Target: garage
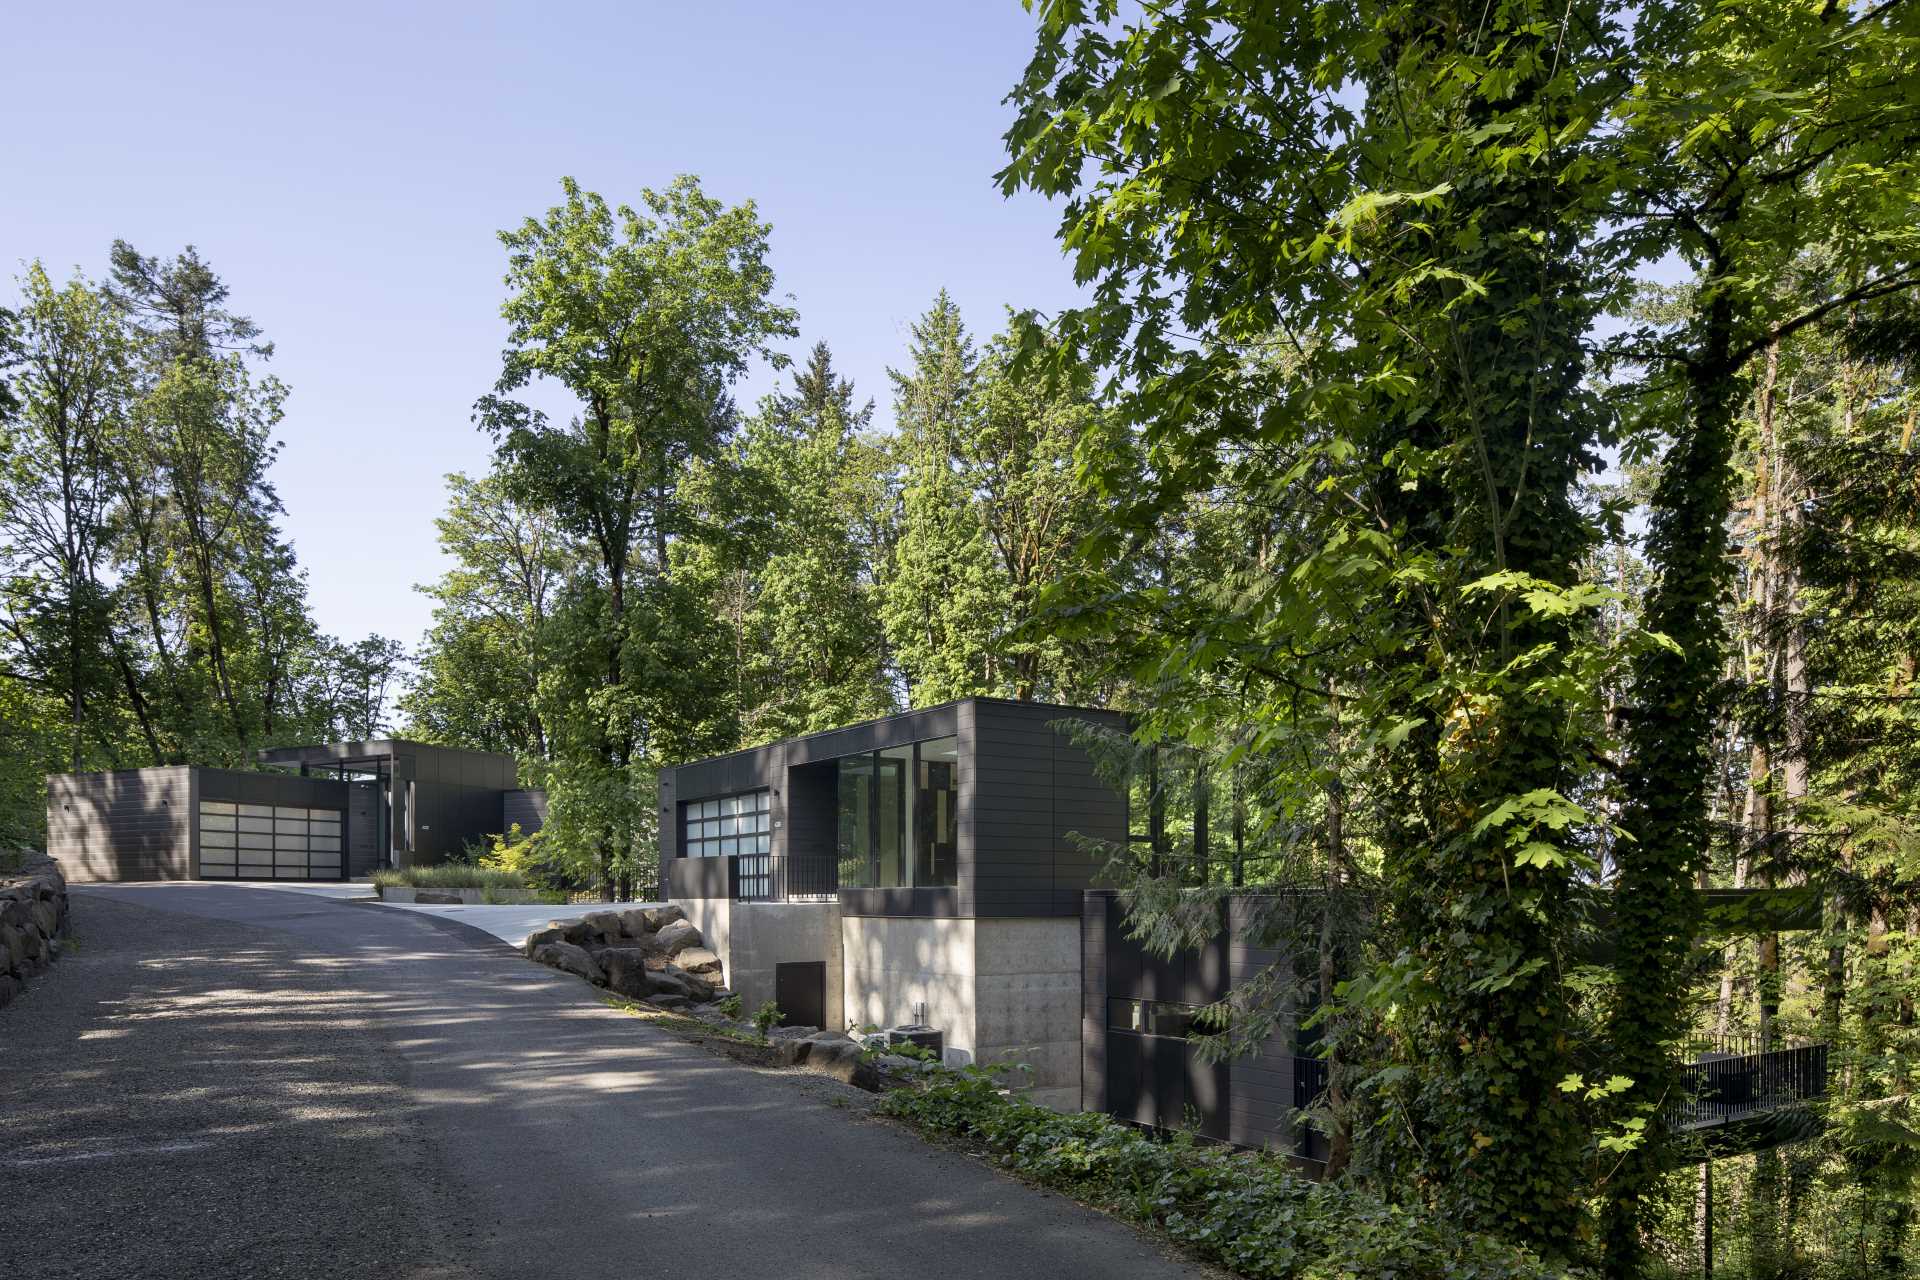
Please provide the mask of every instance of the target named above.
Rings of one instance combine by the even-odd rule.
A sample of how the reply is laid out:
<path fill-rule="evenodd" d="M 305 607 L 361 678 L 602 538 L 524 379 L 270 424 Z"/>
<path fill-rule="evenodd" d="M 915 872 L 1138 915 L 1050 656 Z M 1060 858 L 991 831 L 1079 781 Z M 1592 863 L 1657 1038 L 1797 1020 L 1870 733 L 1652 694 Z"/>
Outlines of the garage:
<path fill-rule="evenodd" d="M 207 879 L 338 879 L 342 877 L 344 813 L 341 809 L 251 804 L 202 799 L 198 804 L 199 875 Z"/>

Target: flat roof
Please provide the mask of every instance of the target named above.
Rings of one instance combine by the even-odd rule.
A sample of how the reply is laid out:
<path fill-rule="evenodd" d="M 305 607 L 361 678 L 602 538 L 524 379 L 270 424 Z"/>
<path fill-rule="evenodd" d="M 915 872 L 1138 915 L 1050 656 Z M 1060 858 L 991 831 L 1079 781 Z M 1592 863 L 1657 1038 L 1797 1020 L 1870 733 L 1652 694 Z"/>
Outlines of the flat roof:
<path fill-rule="evenodd" d="M 513 757 L 504 753 L 490 752 L 438 745 L 397 738 L 263 749 L 257 752 L 257 758 L 261 763 L 288 764 L 348 763 L 398 755 L 427 755 L 464 756 L 511 762 Z"/>
<path fill-rule="evenodd" d="M 976 695 L 921 707 L 915 707 L 862 721 L 808 732 L 708 757 L 703 757 L 663 766 L 669 769 L 680 769 L 755 753 L 783 743 L 803 742 L 813 738 L 842 733 L 969 704 L 990 704 L 1124 717 L 1126 713 L 1106 708 Z"/>

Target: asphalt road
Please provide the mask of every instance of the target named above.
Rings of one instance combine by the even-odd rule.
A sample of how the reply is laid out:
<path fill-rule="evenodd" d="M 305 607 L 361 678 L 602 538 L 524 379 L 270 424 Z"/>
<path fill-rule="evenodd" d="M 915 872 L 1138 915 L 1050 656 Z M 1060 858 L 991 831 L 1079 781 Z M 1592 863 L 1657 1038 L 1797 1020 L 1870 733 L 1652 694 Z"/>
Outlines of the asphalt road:
<path fill-rule="evenodd" d="M 824 1078 L 752 1069 L 684 1043 L 600 1003 L 587 985 L 426 916 L 277 891 L 204 884 L 75 887 L 75 947 L 0 1016 L 0 1235 L 7 1256 L 36 1278 L 73 1277 L 609 1277 L 658 1273 L 695 1276 L 1151 1278 L 1198 1275 L 1128 1228 L 865 1115 L 863 1096 Z"/>

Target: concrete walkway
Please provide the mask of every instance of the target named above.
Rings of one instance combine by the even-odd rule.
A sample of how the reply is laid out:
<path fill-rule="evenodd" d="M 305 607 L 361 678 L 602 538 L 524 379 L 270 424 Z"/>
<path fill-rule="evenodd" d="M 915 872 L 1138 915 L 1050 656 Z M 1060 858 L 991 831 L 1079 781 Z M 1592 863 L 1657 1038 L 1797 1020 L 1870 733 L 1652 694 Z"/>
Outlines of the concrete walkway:
<path fill-rule="evenodd" d="M 337 900 L 371 902 L 387 909 L 427 914 L 476 928 L 518 948 L 528 935 L 553 920 L 569 921 L 597 911 L 661 906 L 658 902 L 625 901 L 612 903 L 487 905 L 448 905 L 386 902 L 379 899 L 370 882 L 312 883 L 259 881 L 238 883 L 239 888 L 304 894 Z M 143 888 L 166 888 L 164 884 L 137 886 Z"/>
<path fill-rule="evenodd" d="M 0 1198 L 17 1239 L 31 1242 L 35 1278 L 124 1277 L 590 1277 L 667 1272 L 717 1276 L 777 1274 L 788 1280 L 897 1276 L 1154 1280 L 1199 1274 L 1127 1228 L 866 1115 L 868 1096 L 821 1077 L 755 1070 L 681 1042 L 604 1004 L 588 986 L 424 914 L 268 889 L 204 884 L 75 887 L 76 946 L 0 1016 Z"/>

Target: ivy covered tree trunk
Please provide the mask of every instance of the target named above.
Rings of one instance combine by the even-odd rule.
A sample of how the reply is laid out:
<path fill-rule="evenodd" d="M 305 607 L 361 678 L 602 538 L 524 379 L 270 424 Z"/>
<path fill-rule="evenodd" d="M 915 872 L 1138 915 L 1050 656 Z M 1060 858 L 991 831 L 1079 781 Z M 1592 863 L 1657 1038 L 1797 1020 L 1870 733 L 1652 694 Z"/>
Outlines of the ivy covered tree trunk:
<path fill-rule="evenodd" d="M 1732 456 L 1742 387 L 1733 348 L 1733 307 L 1723 292 L 1705 307 L 1696 358 L 1688 371 L 1685 429 L 1668 452 L 1655 493 L 1646 553 L 1660 576 L 1646 603 L 1647 625 L 1674 643 L 1648 649 L 1636 665 L 1633 698 L 1625 719 L 1623 839 L 1614 845 L 1617 991 L 1608 1036 L 1618 1071 L 1634 1082 L 1625 1101 L 1645 1127 L 1643 1141 L 1624 1155 L 1608 1186 L 1606 1242 L 1609 1275 L 1637 1276 L 1643 1263 L 1642 1210 L 1664 1168 L 1666 1111 L 1682 1098 L 1682 1076 L 1672 1048 L 1687 1028 L 1690 951 L 1699 932 L 1700 907 L 1694 884 L 1708 847 L 1707 796 L 1715 730 L 1722 707 L 1723 604 L 1731 576 L 1726 521 L 1733 494 Z"/>

